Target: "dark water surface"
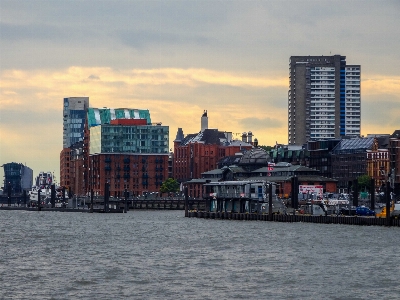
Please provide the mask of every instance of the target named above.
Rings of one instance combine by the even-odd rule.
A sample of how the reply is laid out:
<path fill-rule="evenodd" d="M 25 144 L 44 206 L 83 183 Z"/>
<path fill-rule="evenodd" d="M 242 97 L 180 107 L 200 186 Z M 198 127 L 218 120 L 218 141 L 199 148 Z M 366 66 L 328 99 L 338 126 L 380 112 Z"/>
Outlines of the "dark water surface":
<path fill-rule="evenodd" d="M 131 211 L 126 214 L 103 214 L 13 211 L 0 211 L 0 299 L 400 299 L 400 255 L 398 251 L 400 243 L 400 228 L 370 227 L 329 224 L 287 223 L 194 219 L 184 218 L 184 211 Z"/>

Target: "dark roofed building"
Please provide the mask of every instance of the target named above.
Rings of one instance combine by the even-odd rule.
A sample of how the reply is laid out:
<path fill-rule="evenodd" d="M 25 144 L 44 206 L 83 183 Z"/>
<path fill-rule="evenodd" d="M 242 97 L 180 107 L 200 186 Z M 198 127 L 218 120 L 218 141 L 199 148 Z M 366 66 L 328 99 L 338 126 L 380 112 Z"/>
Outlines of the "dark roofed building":
<path fill-rule="evenodd" d="M 208 114 L 205 110 L 201 118 L 201 130 L 197 133 L 184 136 L 181 128 L 178 129 L 177 135 L 174 141 L 174 152 L 173 177 L 180 182 L 185 182 L 191 179 L 200 179 L 202 173 L 218 168 L 218 162 L 223 158 L 230 156 L 234 156 L 240 153 L 253 148 L 252 142 L 240 140 L 233 140 L 231 132 L 220 131 L 217 129 L 208 129 Z"/>
<path fill-rule="evenodd" d="M 364 138 L 342 139 L 333 149 L 331 153 L 332 157 L 332 177 L 338 181 L 338 188 L 340 193 L 349 192 L 348 189 L 349 182 L 356 179 L 362 175 L 368 175 L 367 166 L 367 150 L 372 150 L 373 148 L 374 142 L 377 143 L 377 147 L 385 150 L 382 152 L 386 152 L 385 156 L 388 156 L 388 143 L 389 145 L 388 137 L 383 136 L 379 137 L 372 136 Z M 388 164 L 385 163 L 385 168 L 388 172 Z M 381 163 L 386 159 L 384 158 Z"/>
<path fill-rule="evenodd" d="M 393 177 L 393 184 L 394 192 L 396 195 L 400 195 L 400 130 L 395 130 L 389 139 L 390 149 L 390 165 L 391 173 Z"/>
<path fill-rule="evenodd" d="M 269 155 L 266 151 L 261 148 L 254 148 L 250 150 L 245 152 L 240 160 L 239 165 L 249 171 L 253 170 L 262 166 L 266 166 L 270 161 L 271 163 L 271 159 Z"/>

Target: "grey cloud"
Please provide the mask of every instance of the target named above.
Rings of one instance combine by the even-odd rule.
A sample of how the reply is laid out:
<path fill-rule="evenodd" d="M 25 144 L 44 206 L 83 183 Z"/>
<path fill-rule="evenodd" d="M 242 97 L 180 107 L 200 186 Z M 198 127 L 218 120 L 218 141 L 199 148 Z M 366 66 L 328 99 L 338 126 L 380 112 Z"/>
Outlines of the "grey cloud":
<path fill-rule="evenodd" d="M 100 80 L 100 77 L 92 74 L 92 75 L 89 76 L 88 79 L 93 80 Z"/>
<path fill-rule="evenodd" d="M 242 128 L 248 128 L 252 130 L 264 129 L 269 128 L 279 128 L 285 125 L 282 121 L 274 118 L 268 117 L 267 117 L 263 119 L 253 118 L 246 118 L 239 120 L 238 121 Z"/>
<path fill-rule="evenodd" d="M 19 25 L 9 24 L 2 22 L 0 24 L 0 37 L 2 41 L 17 40 L 60 40 L 65 39 L 69 34 L 64 30 L 55 26 L 51 26 L 42 24 L 33 24 Z"/>
<path fill-rule="evenodd" d="M 162 30 L 157 31 L 147 30 L 136 31 L 135 29 L 130 31 L 123 31 L 119 33 L 120 39 L 122 43 L 131 47 L 140 49 L 145 48 L 160 46 L 171 45 L 180 47 L 185 45 L 192 44 L 198 46 L 203 46 L 210 43 L 210 39 L 200 35 L 192 34 L 189 35 L 185 34 L 173 33 L 165 32 Z"/>
<path fill-rule="evenodd" d="M 289 55 L 320 55 L 339 54 L 346 55 L 353 64 L 371 64 L 371 72 L 382 72 L 380 66 L 373 61 L 389 62 L 386 71 L 395 74 L 400 60 L 393 49 L 398 49 L 397 29 L 400 25 L 398 18 L 399 4 L 394 1 L 386 1 L 384 5 L 375 1 L 217 1 L 64 1 L 2 1 L 0 13 L 2 21 L 0 50 L 2 54 L 1 68 L 24 67 L 56 68 L 60 66 L 81 65 L 89 66 L 98 65 L 130 68 L 179 67 L 183 68 L 196 67 L 223 70 L 255 71 L 274 69 L 286 75 Z"/>
<path fill-rule="evenodd" d="M 364 122 L 368 122 L 369 125 L 373 125 L 378 127 L 383 124 L 396 127 L 400 129 L 400 109 L 399 105 L 400 101 L 400 96 L 392 97 L 394 96 L 382 94 L 380 95 L 374 95 L 367 98 L 363 98 L 362 110 L 362 114 L 361 118 Z"/>
<path fill-rule="evenodd" d="M 15 128 L 26 126 L 31 129 L 40 131 L 41 130 L 47 131 L 49 127 L 60 126 L 62 127 L 62 123 L 59 121 L 62 120 L 62 112 L 59 110 L 51 110 L 46 107 L 45 103 L 41 103 L 39 107 L 43 105 L 39 110 L 35 111 L 28 108 L 30 107 L 25 105 L 23 109 L 14 110 L 6 109 L 2 109 L 0 113 L 0 123 L 2 127 Z M 21 122 L 21 120 L 26 120 L 26 122 Z M 60 108 L 62 104 L 60 100 Z"/>

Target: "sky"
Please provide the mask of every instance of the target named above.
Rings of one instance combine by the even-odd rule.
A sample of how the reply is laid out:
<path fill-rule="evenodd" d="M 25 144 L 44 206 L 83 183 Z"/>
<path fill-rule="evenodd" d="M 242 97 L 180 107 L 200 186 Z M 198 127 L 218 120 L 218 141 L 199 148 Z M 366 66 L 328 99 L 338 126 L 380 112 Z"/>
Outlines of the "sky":
<path fill-rule="evenodd" d="M 202 1 L 198 0 L 172 1 L 58 0 L 40 1 L 0 0 L 0 165 L 11 162 L 22 163 L 33 169 L 34 177 L 41 171 L 51 171 L 59 178 L 59 156 L 62 149 L 62 106 L 64 97 L 88 96 L 91 107 L 127 108 L 150 109 L 151 120 L 170 127 L 170 148 L 179 126 L 185 135 L 200 131 L 200 119 L 204 110 L 208 111 L 209 127 L 231 132 L 240 139 L 241 133 L 251 131 L 261 145 L 287 144 L 289 69 L 289 56 L 312 55 L 344 55 L 348 64 L 361 65 L 361 135 L 388 133 L 400 128 L 400 37 L 400 1 L 301 1 L 243 1 Z M 3 167 L 0 174 L 3 181 Z"/>

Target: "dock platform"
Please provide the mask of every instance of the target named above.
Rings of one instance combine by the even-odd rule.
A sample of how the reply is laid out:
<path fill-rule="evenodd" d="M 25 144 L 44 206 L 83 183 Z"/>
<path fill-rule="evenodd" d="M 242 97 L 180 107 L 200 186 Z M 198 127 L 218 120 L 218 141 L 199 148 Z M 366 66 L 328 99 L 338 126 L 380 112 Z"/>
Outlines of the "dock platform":
<path fill-rule="evenodd" d="M 320 216 L 289 214 L 275 214 L 271 215 L 267 214 L 249 213 L 223 212 L 190 211 L 189 210 L 186 217 L 193 218 L 215 219 L 226 220 L 234 220 L 257 221 L 287 222 L 290 223 L 300 222 L 309 223 L 332 224 L 358 225 L 374 226 L 389 226 L 400 227 L 400 218 L 389 218 L 391 219 L 373 217 L 333 215 L 324 216 Z"/>

